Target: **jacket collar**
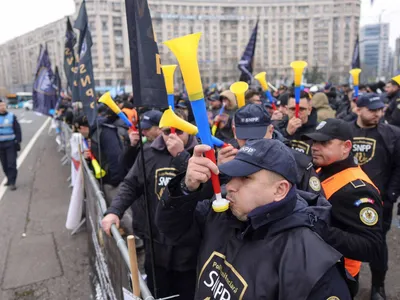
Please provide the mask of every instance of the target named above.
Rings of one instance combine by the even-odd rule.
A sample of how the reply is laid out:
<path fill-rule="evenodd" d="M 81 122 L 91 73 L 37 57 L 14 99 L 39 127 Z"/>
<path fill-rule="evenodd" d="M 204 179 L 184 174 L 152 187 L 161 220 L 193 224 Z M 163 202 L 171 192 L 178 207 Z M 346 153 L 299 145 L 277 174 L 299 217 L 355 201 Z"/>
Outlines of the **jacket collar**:
<path fill-rule="evenodd" d="M 354 167 L 357 167 L 357 163 L 355 161 L 354 157 L 351 153 L 346 159 L 339 161 L 335 162 L 328 166 L 322 167 L 319 173 L 320 180 L 321 182 L 330 177 L 346 169 Z"/>
<path fill-rule="evenodd" d="M 282 200 L 277 202 L 273 202 L 256 208 L 248 214 L 249 225 L 255 230 L 263 226 L 274 222 L 280 219 L 284 218 L 292 213 L 296 205 L 297 198 L 296 193 L 296 188 L 292 187 L 287 196 Z"/>

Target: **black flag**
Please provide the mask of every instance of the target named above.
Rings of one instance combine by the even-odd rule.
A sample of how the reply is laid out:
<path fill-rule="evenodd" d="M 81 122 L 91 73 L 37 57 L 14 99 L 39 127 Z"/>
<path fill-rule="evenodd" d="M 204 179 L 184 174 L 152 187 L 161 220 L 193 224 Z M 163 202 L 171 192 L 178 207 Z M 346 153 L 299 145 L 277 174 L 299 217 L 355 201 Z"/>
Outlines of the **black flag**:
<path fill-rule="evenodd" d="M 80 30 L 79 42 L 78 46 L 79 60 L 77 73 L 78 81 L 77 83 L 79 88 L 79 101 L 81 101 L 83 105 L 83 110 L 88 119 L 90 126 L 94 125 L 97 113 L 97 104 L 95 96 L 95 88 L 93 72 L 92 58 L 91 54 L 92 40 L 88 24 L 88 18 L 86 9 L 85 0 L 83 0 L 80 9 L 79 14 L 75 22 L 74 27 Z"/>
<path fill-rule="evenodd" d="M 65 35 L 65 39 L 64 62 L 64 70 L 67 80 L 67 84 L 68 88 L 72 91 L 73 88 L 74 74 L 77 70 L 75 65 L 75 61 L 74 46 L 76 43 L 76 35 L 73 30 L 70 20 L 67 17 L 67 26 Z"/>
<path fill-rule="evenodd" d="M 244 81 L 250 84 L 251 84 L 252 80 L 253 67 L 254 61 L 254 57 L 256 45 L 258 28 L 258 19 L 253 30 L 249 41 L 238 65 L 238 67 L 241 72 L 240 79 L 238 80 L 243 81 Z"/>
<path fill-rule="evenodd" d="M 56 65 L 54 73 L 54 77 L 53 82 L 54 88 L 56 88 L 57 93 L 57 97 L 60 98 L 61 88 L 62 90 L 62 84 L 61 79 L 59 73 L 58 67 Z"/>
<path fill-rule="evenodd" d="M 356 42 L 355 42 L 353 54 L 352 61 L 352 69 L 356 68 L 360 68 L 361 67 L 360 63 L 360 59 L 359 42 L 359 37 L 357 36 Z"/>
<path fill-rule="evenodd" d="M 51 68 L 51 64 L 48 52 L 47 45 L 46 48 L 40 53 L 39 57 L 39 61 L 33 87 L 32 100 L 33 98 L 33 110 L 40 113 L 47 115 L 51 115 L 50 111 L 56 107 L 57 99 L 57 94 L 56 89 L 53 84 L 54 80 L 54 74 Z"/>
<path fill-rule="evenodd" d="M 126 0 L 126 11 L 129 39 L 130 54 L 133 96 L 133 102 L 135 106 L 153 107 L 160 108 L 168 108 L 167 95 L 164 80 L 161 68 L 161 63 L 157 44 L 155 40 L 151 18 L 147 0 Z"/>

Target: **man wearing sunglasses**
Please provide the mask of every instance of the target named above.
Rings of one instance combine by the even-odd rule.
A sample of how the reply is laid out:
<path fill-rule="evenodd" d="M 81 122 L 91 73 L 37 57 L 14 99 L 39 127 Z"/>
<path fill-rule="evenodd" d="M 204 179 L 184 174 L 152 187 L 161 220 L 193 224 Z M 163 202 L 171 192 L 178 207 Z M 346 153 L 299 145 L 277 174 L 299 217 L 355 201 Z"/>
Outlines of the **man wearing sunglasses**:
<path fill-rule="evenodd" d="M 151 274 L 151 267 L 148 231 L 145 217 L 145 204 L 142 197 L 145 188 L 143 179 L 146 175 L 148 185 L 147 187 L 149 206 L 152 222 L 157 287 L 159 297 L 166 297 L 180 293 L 180 299 L 193 299 L 194 295 L 196 270 L 196 255 L 198 244 L 178 245 L 170 243 L 156 228 L 154 222 L 155 211 L 166 186 L 170 180 L 178 174 L 185 171 L 190 157 L 197 142 L 196 138 L 176 129 L 174 134 L 169 127 L 160 128 L 162 133 L 150 144 L 144 147 L 144 157 L 146 168 L 146 174 L 143 174 L 142 163 L 142 157 L 138 156 L 133 166 L 120 186 L 118 194 L 113 200 L 102 221 L 102 228 L 109 236 L 112 223 L 120 226 L 120 220 L 126 210 L 133 205 L 133 223 L 135 234 L 144 239 L 146 255 L 145 269 L 147 274 Z M 175 112 L 181 119 L 186 119 L 185 114 L 176 108 Z M 152 276 L 148 276 L 149 289 L 153 288 Z"/>
<path fill-rule="evenodd" d="M 308 94 L 302 91 L 300 95 L 299 110 L 299 116 L 297 119 L 295 115 L 296 106 L 295 97 L 294 93 L 291 94 L 288 101 L 287 110 L 287 117 L 282 120 L 278 125 L 279 128 L 284 137 L 292 141 L 292 148 L 307 155 L 311 155 L 311 145 L 302 140 L 301 136 L 306 133 L 313 132 L 317 124 L 317 115 L 315 109 L 312 108 L 311 100 Z"/>

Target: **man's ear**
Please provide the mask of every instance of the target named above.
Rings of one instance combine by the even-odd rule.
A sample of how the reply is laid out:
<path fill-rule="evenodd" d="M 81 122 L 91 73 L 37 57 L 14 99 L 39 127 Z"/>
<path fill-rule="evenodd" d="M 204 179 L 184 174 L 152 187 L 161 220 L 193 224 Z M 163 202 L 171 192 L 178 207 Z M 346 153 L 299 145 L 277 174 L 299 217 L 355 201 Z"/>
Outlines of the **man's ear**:
<path fill-rule="evenodd" d="M 290 183 L 286 180 L 281 180 L 276 182 L 276 189 L 274 201 L 280 201 L 284 199 L 287 195 L 291 187 Z"/>
<path fill-rule="evenodd" d="M 350 140 L 348 140 L 344 142 L 344 150 L 346 151 L 344 151 L 346 155 L 350 153 L 352 150 L 352 141 Z"/>

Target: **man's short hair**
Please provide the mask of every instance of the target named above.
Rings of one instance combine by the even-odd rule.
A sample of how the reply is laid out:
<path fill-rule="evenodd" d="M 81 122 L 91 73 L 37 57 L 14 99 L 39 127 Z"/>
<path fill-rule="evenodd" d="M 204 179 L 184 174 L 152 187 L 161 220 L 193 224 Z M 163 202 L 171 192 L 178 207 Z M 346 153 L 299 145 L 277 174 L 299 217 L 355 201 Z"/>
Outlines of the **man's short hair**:
<path fill-rule="evenodd" d="M 307 93 L 303 91 L 301 91 L 300 94 L 300 99 L 306 98 L 309 102 L 311 99 L 308 93 Z M 290 98 L 294 98 L 295 100 L 295 94 L 293 91 L 290 95 Z"/>
<path fill-rule="evenodd" d="M 247 101 L 251 99 L 252 97 L 256 95 L 260 96 L 260 95 L 257 91 L 253 89 L 249 89 L 246 93 L 245 96 L 245 100 Z"/>

